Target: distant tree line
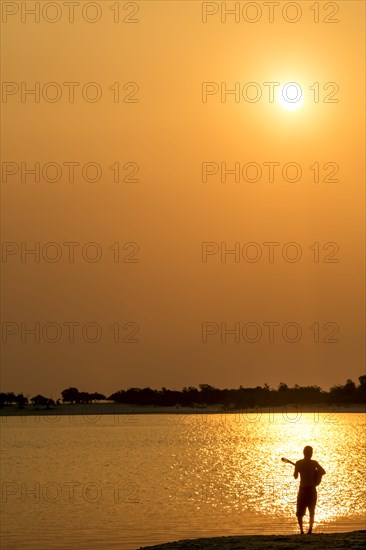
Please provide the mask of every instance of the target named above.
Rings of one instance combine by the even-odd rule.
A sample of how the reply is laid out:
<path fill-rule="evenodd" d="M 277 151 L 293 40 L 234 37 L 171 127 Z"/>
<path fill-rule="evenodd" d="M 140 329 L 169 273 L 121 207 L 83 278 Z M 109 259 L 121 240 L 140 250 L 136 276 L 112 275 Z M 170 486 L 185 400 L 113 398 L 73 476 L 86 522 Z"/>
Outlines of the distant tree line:
<path fill-rule="evenodd" d="M 200 384 L 198 389 L 194 387 L 185 387 L 180 391 L 170 390 L 164 387 L 160 390 L 154 390 L 150 388 L 131 388 L 127 390 L 121 390 L 111 395 L 108 399 L 117 403 L 143 405 L 174 406 L 194 406 L 221 405 L 225 408 L 242 408 L 258 406 L 272 406 L 292 403 L 301 404 L 337 404 L 366 403 L 366 374 L 360 377 L 358 386 L 350 379 L 343 385 L 333 386 L 328 392 L 324 391 L 318 386 L 302 386 L 296 385 L 291 388 L 281 381 L 277 389 L 271 389 L 266 383 L 263 387 L 247 388 L 241 386 L 237 389 L 219 389 L 207 384 Z"/>
<path fill-rule="evenodd" d="M 29 399 L 22 394 L 16 394 L 12 392 L 8 393 L 0 393 L 0 409 L 7 405 L 18 405 L 18 408 L 24 408 L 25 405 L 30 404 L 36 407 L 43 407 L 48 409 L 54 406 L 60 405 L 60 399 L 56 399 L 56 403 L 52 398 L 48 398 L 39 394 Z M 108 399 L 102 394 L 97 392 L 93 393 L 84 392 L 80 392 L 75 388 L 70 388 L 61 392 L 63 402 L 76 403 L 90 403 L 98 401 L 105 401 Z"/>
<path fill-rule="evenodd" d="M 119 390 L 108 397 L 98 392 L 91 393 L 81 392 L 74 386 L 61 391 L 62 402 L 73 404 L 86 404 L 104 401 L 108 401 L 121 404 L 163 406 L 205 407 L 209 405 L 220 405 L 225 409 L 249 408 L 257 406 L 268 406 L 285 405 L 290 403 L 303 404 L 357 404 L 366 402 L 366 374 L 358 377 L 359 385 L 355 384 L 352 380 L 348 379 L 344 385 L 336 385 L 325 391 L 318 386 L 302 386 L 296 385 L 291 388 L 281 381 L 277 389 L 270 388 L 268 384 L 251 388 L 241 386 L 237 389 L 219 389 L 207 384 L 200 384 L 198 388 L 190 386 L 184 387 L 181 391 L 168 389 L 163 386 L 160 391 L 149 387 L 141 388 L 130 388 L 126 390 Z M 0 409 L 5 406 L 16 405 L 21 409 L 30 403 L 35 407 L 51 408 L 60 404 L 60 399 L 54 400 L 41 395 L 37 395 L 28 400 L 23 394 L 7 393 L 0 393 Z"/>

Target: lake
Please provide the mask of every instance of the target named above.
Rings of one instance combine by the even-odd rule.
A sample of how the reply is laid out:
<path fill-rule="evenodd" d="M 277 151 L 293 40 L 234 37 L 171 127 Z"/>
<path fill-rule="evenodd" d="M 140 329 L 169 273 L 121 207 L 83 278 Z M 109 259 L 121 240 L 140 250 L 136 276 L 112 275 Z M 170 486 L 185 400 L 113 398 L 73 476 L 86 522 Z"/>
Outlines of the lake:
<path fill-rule="evenodd" d="M 281 462 L 282 455 L 294 461 L 301 458 L 304 445 L 314 446 L 314 456 L 327 472 L 319 489 L 314 532 L 331 532 L 365 529 L 366 500 L 364 482 L 366 470 L 365 441 L 365 415 L 356 413 L 301 413 L 289 407 L 285 413 L 252 413 L 185 415 L 170 414 L 1 417 L 2 529 L 1 547 L 5 550 L 104 549 L 134 550 L 140 547 L 185 538 L 226 535 L 295 533 L 298 529 L 295 514 L 297 483 L 293 477 L 293 467 Z"/>

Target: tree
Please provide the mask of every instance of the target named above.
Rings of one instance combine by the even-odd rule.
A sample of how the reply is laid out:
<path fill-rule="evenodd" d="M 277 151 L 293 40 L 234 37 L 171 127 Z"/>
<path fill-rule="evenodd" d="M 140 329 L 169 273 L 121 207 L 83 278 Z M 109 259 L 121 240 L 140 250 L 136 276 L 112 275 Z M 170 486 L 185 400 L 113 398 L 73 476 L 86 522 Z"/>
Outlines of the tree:
<path fill-rule="evenodd" d="M 7 394 L 6 392 L 6 396 L 5 403 L 6 403 L 10 405 L 16 403 L 16 395 L 12 392 L 8 392 Z"/>
<path fill-rule="evenodd" d="M 106 396 L 100 393 L 96 392 L 95 392 L 91 394 L 90 395 L 91 400 L 95 401 L 106 400 Z"/>
<path fill-rule="evenodd" d="M 356 391 L 357 401 L 357 402 L 364 403 L 366 402 L 366 375 L 363 375 L 358 378 L 360 384 L 359 385 Z"/>
<path fill-rule="evenodd" d="M 88 404 L 89 404 L 92 398 L 91 399 L 91 394 L 90 394 L 87 392 L 80 392 L 78 393 L 77 402 Z"/>
<path fill-rule="evenodd" d="M 334 403 L 349 403 L 357 401 L 357 391 L 355 383 L 352 380 L 348 379 L 345 385 L 337 385 L 330 388 L 329 394 L 329 398 L 330 402 Z"/>
<path fill-rule="evenodd" d="M 30 399 L 30 400 L 34 407 L 35 406 L 44 406 L 48 408 L 49 404 L 49 398 L 47 398 L 39 394 Z"/>
<path fill-rule="evenodd" d="M 16 396 L 16 402 L 18 406 L 19 409 L 24 409 L 24 406 L 28 403 L 28 399 L 21 393 Z"/>
<path fill-rule="evenodd" d="M 69 402 L 72 404 L 79 402 L 79 393 L 78 389 L 74 387 L 69 387 L 71 388 L 66 389 L 61 392 L 63 402 Z"/>

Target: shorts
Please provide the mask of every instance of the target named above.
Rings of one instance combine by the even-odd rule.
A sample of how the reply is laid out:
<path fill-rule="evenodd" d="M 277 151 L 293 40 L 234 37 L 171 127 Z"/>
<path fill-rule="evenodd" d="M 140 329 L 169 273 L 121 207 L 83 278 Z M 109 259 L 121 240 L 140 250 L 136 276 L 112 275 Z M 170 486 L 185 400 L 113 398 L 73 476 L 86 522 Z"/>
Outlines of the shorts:
<path fill-rule="evenodd" d="M 297 505 L 296 516 L 304 516 L 307 508 L 309 508 L 309 513 L 315 510 L 317 499 L 317 491 L 315 486 L 308 486 L 306 487 L 300 487 L 297 498 Z"/>

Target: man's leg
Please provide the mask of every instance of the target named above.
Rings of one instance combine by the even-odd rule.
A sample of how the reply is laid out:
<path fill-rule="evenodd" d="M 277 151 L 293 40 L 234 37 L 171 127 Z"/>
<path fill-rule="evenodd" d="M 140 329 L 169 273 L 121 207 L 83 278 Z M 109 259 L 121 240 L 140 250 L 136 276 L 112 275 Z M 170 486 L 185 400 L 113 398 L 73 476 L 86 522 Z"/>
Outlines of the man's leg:
<path fill-rule="evenodd" d="M 304 534 L 303 527 L 303 516 L 301 515 L 297 515 L 297 518 L 300 529 L 300 533 L 303 534 Z"/>
<path fill-rule="evenodd" d="M 317 499 L 317 492 L 315 487 L 314 487 L 311 493 L 310 501 L 308 506 L 310 519 L 309 520 L 309 527 L 308 534 L 311 534 L 314 522 L 315 514 L 315 510 Z"/>
<path fill-rule="evenodd" d="M 304 492 L 302 488 L 299 488 L 299 491 L 297 497 L 297 501 L 296 514 L 301 534 L 304 534 L 303 527 L 303 517 L 306 511 L 306 505 L 304 502 Z"/>
<path fill-rule="evenodd" d="M 309 509 L 309 527 L 308 534 L 311 534 L 312 532 L 313 525 L 315 516 L 315 506 L 310 508 Z"/>

